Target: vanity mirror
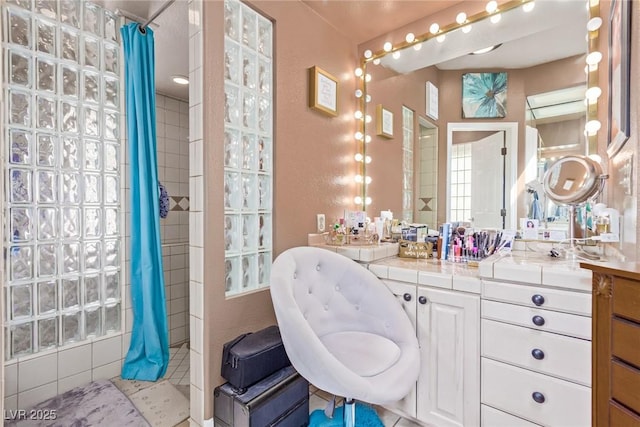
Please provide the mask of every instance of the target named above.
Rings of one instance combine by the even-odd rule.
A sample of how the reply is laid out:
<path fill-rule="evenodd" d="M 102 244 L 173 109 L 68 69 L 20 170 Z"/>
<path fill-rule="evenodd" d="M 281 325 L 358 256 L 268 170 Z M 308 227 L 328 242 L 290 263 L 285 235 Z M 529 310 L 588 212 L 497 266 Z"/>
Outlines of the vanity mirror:
<path fill-rule="evenodd" d="M 487 4 L 487 11 L 470 16 L 458 13 L 457 22 L 446 26 L 431 25 L 430 32 L 420 36 L 407 33 L 406 40 L 395 45 L 390 43 L 380 52 L 365 51 L 361 71 L 363 86 L 360 98 L 363 117 L 373 114 L 373 106 L 382 104 L 394 113 L 394 128 L 400 130 L 392 141 L 376 137 L 375 122 L 361 121 L 359 145 L 362 155 L 373 160 L 369 165 L 362 162 L 361 176 L 369 175 L 372 185 L 362 185 L 361 200 L 372 200 L 366 207 L 372 213 L 388 209 L 402 213 L 407 221 L 424 221 L 424 211 L 433 210 L 436 214 L 427 222 L 432 228 L 445 221 L 471 220 L 484 227 L 478 219 L 491 213 L 471 209 L 471 205 L 483 206 L 484 197 L 480 191 L 472 190 L 471 176 L 477 187 L 497 200 L 491 227 L 500 228 L 517 227 L 517 218 L 527 216 L 531 199 L 526 183 L 542 179 L 540 132 L 535 128 L 550 124 L 527 116 L 527 97 L 579 87 L 583 118 L 587 114 L 583 99 L 591 76 L 585 75 L 585 59 L 588 48 L 585 38 L 589 13 L 583 1 L 511 1 L 501 4 Z M 506 114 L 503 119 L 464 119 L 462 113 L 462 75 L 471 72 L 507 72 Z M 500 146 L 495 154 L 497 167 L 481 166 L 479 170 L 465 169 L 465 163 L 474 164 L 474 160 L 460 160 L 459 140 L 483 154 L 488 153 L 460 134 L 491 130 L 495 132 L 508 129 L 513 134 L 512 147 Z M 439 106 L 437 120 L 427 116 L 425 102 L 427 81 L 438 89 Z M 422 155 L 423 129 L 435 127 L 436 158 Z M 505 180 L 483 180 L 483 167 L 498 170 Z M 561 154 L 586 154 L 583 129 L 571 131 L 584 139 L 572 151 Z M 563 146 L 562 142 L 546 140 L 547 146 Z M 571 123 L 583 127 L 587 118 Z M 481 55 L 480 48 L 494 48 Z M 464 212 L 458 217 L 461 205 Z M 502 170 L 502 164 L 511 168 Z"/>

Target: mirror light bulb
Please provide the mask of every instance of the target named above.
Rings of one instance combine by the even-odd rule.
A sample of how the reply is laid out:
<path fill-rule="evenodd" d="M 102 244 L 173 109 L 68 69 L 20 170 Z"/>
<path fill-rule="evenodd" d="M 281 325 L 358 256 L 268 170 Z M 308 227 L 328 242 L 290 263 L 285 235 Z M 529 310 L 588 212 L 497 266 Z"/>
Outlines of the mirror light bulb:
<path fill-rule="evenodd" d="M 366 50 L 364 53 L 364 57 L 368 59 L 369 58 L 371 58 L 373 54 L 371 50 Z"/>
<path fill-rule="evenodd" d="M 434 23 L 430 26 L 429 30 L 431 34 L 437 34 L 440 28 L 439 25 L 440 24 Z"/>
<path fill-rule="evenodd" d="M 370 184 L 372 182 L 372 178 L 370 176 L 366 176 L 365 178 L 365 182 L 366 184 Z"/>
<path fill-rule="evenodd" d="M 442 34 L 438 36 L 437 35 L 436 40 L 440 43 L 444 42 L 444 41 L 446 37 L 444 34 Z"/>
<path fill-rule="evenodd" d="M 394 51 L 396 52 L 393 52 L 392 56 L 395 60 L 396 59 L 400 58 L 400 53 L 399 51 Z"/>
<path fill-rule="evenodd" d="M 354 176 L 354 181 L 358 183 L 362 183 L 363 182 L 363 178 L 361 174 L 360 176 L 359 174 Z"/>
<path fill-rule="evenodd" d="M 366 74 L 365 79 L 366 82 L 370 82 L 372 78 L 370 74 Z"/>
<path fill-rule="evenodd" d="M 488 2 L 485 9 L 488 13 L 493 13 L 497 10 L 498 6 L 497 2 L 498 1 L 492 0 Z"/>
<path fill-rule="evenodd" d="M 466 13 L 462 12 L 460 12 L 456 17 L 456 21 L 458 24 L 462 24 L 466 22 L 467 18 L 467 17 Z"/>
<path fill-rule="evenodd" d="M 391 42 L 385 42 L 383 46 L 384 51 L 388 52 L 392 50 L 393 46 Z"/>
<path fill-rule="evenodd" d="M 363 133 L 359 131 L 357 132 L 356 132 L 354 136 L 356 140 L 362 140 L 364 135 L 363 134 Z"/>
<path fill-rule="evenodd" d="M 381 61 L 380 58 L 377 58 L 373 60 L 373 64 L 375 65 L 379 65 Z"/>
<path fill-rule="evenodd" d="M 602 93 L 602 91 L 599 87 L 595 86 L 590 88 L 586 91 L 585 95 L 588 101 L 595 101 L 599 98 Z"/>
<path fill-rule="evenodd" d="M 363 71 L 361 67 L 360 69 L 359 67 L 355 69 L 354 73 L 357 77 L 361 77 L 363 75 Z"/>
<path fill-rule="evenodd" d="M 370 135 L 367 135 L 364 137 L 365 143 L 370 143 L 372 139 Z"/>
<path fill-rule="evenodd" d="M 591 66 L 596 65 L 602 60 L 602 55 L 603 54 L 598 51 L 594 51 L 594 52 L 589 53 L 586 58 L 586 63 Z"/>
<path fill-rule="evenodd" d="M 358 88 L 355 92 L 356 99 L 357 98 L 361 98 L 363 94 L 363 91 L 359 89 Z"/>
<path fill-rule="evenodd" d="M 371 101 L 371 95 L 369 95 L 367 94 L 365 98 L 366 103 L 372 102 Z"/>
<path fill-rule="evenodd" d="M 597 31 L 601 26 L 603 22 L 602 18 L 600 17 L 593 17 L 588 21 L 587 26 L 587 30 L 590 31 Z"/>
<path fill-rule="evenodd" d="M 523 11 L 526 12 L 531 12 L 535 7 L 535 2 L 533 1 L 529 1 L 531 2 L 525 3 L 522 7 Z"/>
<path fill-rule="evenodd" d="M 365 205 L 370 205 L 372 202 L 372 198 L 370 197 L 366 197 L 365 201 Z"/>
<path fill-rule="evenodd" d="M 363 155 L 360 153 L 356 153 L 354 157 L 356 162 L 362 162 L 363 160 Z"/>
<path fill-rule="evenodd" d="M 599 131 L 601 127 L 601 125 L 600 121 L 596 120 L 591 120 L 586 123 L 585 127 L 585 131 L 590 135 L 592 135 Z"/>
<path fill-rule="evenodd" d="M 354 203 L 357 205 L 361 205 L 362 203 L 362 197 L 358 196 L 357 195 L 354 199 Z"/>
<path fill-rule="evenodd" d="M 413 49 L 417 51 L 421 50 L 422 46 L 422 43 L 421 43 L 414 45 Z"/>
<path fill-rule="evenodd" d="M 412 43 L 415 39 L 415 35 L 412 33 L 408 33 L 405 38 L 406 42 L 408 43 Z"/>
<path fill-rule="evenodd" d="M 366 156 L 365 159 L 365 163 L 367 164 L 371 163 L 372 159 L 370 156 Z"/>
<path fill-rule="evenodd" d="M 499 22 L 501 19 L 501 14 L 497 14 L 492 16 L 491 15 L 490 21 L 495 24 Z"/>
<path fill-rule="evenodd" d="M 462 32 L 465 33 L 465 34 L 470 32 L 472 28 L 471 24 L 469 24 L 463 27 L 462 28 Z"/>
<path fill-rule="evenodd" d="M 365 120 L 366 123 L 370 123 L 372 121 L 372 117 L 370 115 L 366 115 Z"/>

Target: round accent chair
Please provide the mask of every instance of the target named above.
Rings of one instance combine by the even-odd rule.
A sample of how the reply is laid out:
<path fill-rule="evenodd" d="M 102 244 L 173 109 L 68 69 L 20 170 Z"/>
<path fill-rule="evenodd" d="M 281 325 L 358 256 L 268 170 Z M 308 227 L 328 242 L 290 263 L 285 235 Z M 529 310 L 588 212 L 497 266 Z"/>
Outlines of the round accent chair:
<path fill-rule="evenodd" d="M 277 257 L 271 269 L 271 295 L 284 346 L 294 368 L 313 385 L 332 394 L 345 397 L 344 419 L 347 426 L 355 424 L 354 399 L 372 404 L 386 404 L 400 400 L 408 394 L 416 382 L 420 368 L 419 348 L 414 327 L 391 291 L 371 272 L 351 259 L 325 249 L 312 247 L 297 247 L 286 250 Z"/>

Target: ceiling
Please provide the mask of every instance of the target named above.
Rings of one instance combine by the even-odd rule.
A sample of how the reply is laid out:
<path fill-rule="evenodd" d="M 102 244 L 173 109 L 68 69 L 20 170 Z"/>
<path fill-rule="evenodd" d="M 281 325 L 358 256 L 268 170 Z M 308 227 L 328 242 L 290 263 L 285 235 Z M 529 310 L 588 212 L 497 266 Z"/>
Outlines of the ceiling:
<path fill-rule="evenodd" d="M 502 21 L 493 27 L 481 31 L 480 23 L 475 23 L 470 36 L 457 38 L 453 32 L 449 34 L 445 43 L 437 43 L 435 53 L 416 52 L 412 55 L 404 55 L 401 61 L 393 60 L 392 68 L 402 72 L 406 72 L 438 63 L 441 69 L 482 68 L 483 61 L 491 61 L 491 66 L 496 67 L 496 58 L 504 58 L 504 68 L 519 68 L 567 56 L 578 49 L 584 52 L 586 45 L 584 40 L 586 17 L 586 9 L 582 1 L 568 1 L 538 0 L 533 12 L 528 14 L 525 20 L 515 24 Z M 300 0 L 356 44 L 360 44 L 427 16 L 451 7 L 462 1 L 455 0 Z M 171 82 L 171 76 L 178 75 L 188 76 L 188 0 L 177 0 L 157 17 L 151 27 L 154 31 L 156 68 L 156 85 L 158 92 L 183 100 L 188 100 L 188 86 L 181 86 Z M 109 10 L 119 9 L 146 20 L 167 0 L 93 0 Z M 486 55 L 468 56 L 468 52 L 499 42 L 504 42 L 501 47 Z M 537 22 L 527 37 L 523 37 L 521 31 L 525 24 L 529 26 Z M 544 39 L 539 38 L 543 33 L 547 33 Z M 561 39 L 563 43 L 554 42 Z"/>

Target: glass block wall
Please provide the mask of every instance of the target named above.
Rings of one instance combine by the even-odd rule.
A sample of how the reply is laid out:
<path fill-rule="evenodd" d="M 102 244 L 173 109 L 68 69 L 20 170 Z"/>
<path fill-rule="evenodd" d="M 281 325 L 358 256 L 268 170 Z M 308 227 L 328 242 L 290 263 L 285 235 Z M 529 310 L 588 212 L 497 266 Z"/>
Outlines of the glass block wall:
<path fill-rule="evenodd" d="M 3 92 L 8 104 L 3 122 L 4 127 L 5 209 L 5 318 L 6 360 L 121 330 L 120 191 L 120 76 L 119 17 L 91 3 L 71 0 L 51 1 L 12 0 L 2 5 Z"/>
<path fill-rule="evenodd" d="M 414 139 L 414 130 L 413 126 L 414 118 L 414 111 L 403 106 L 402 110 L 403 128 L 403 140 L 402 144 L 403 154 L 403 206 L 402 219 L 409 222 L 413 222 L 413 197 L 414 191 L 413 186 L 414 164 L 414 149 L 413 145 Z"/>
<path fill-rule="evenodd" d="M 252 9 L 237 0 L 225 0 L 225 56 L 224 60 L 225 80 L 225 149 L 224 156 L 225 174 L 224 178 L 225 234 L 225 273 L 226 295 L 229 296 L 268 286 L 272 259 L 272 179 L 273 169 L 272 156 L 273 148 L 272 35 L 272 23 Z"/>
<path fill-rule="evenodd" d="M 450 221 L 471 221 L 471 143 L 452 144 L 451 165 L 451 186 L 450 190 L 451 194 Z"/>

